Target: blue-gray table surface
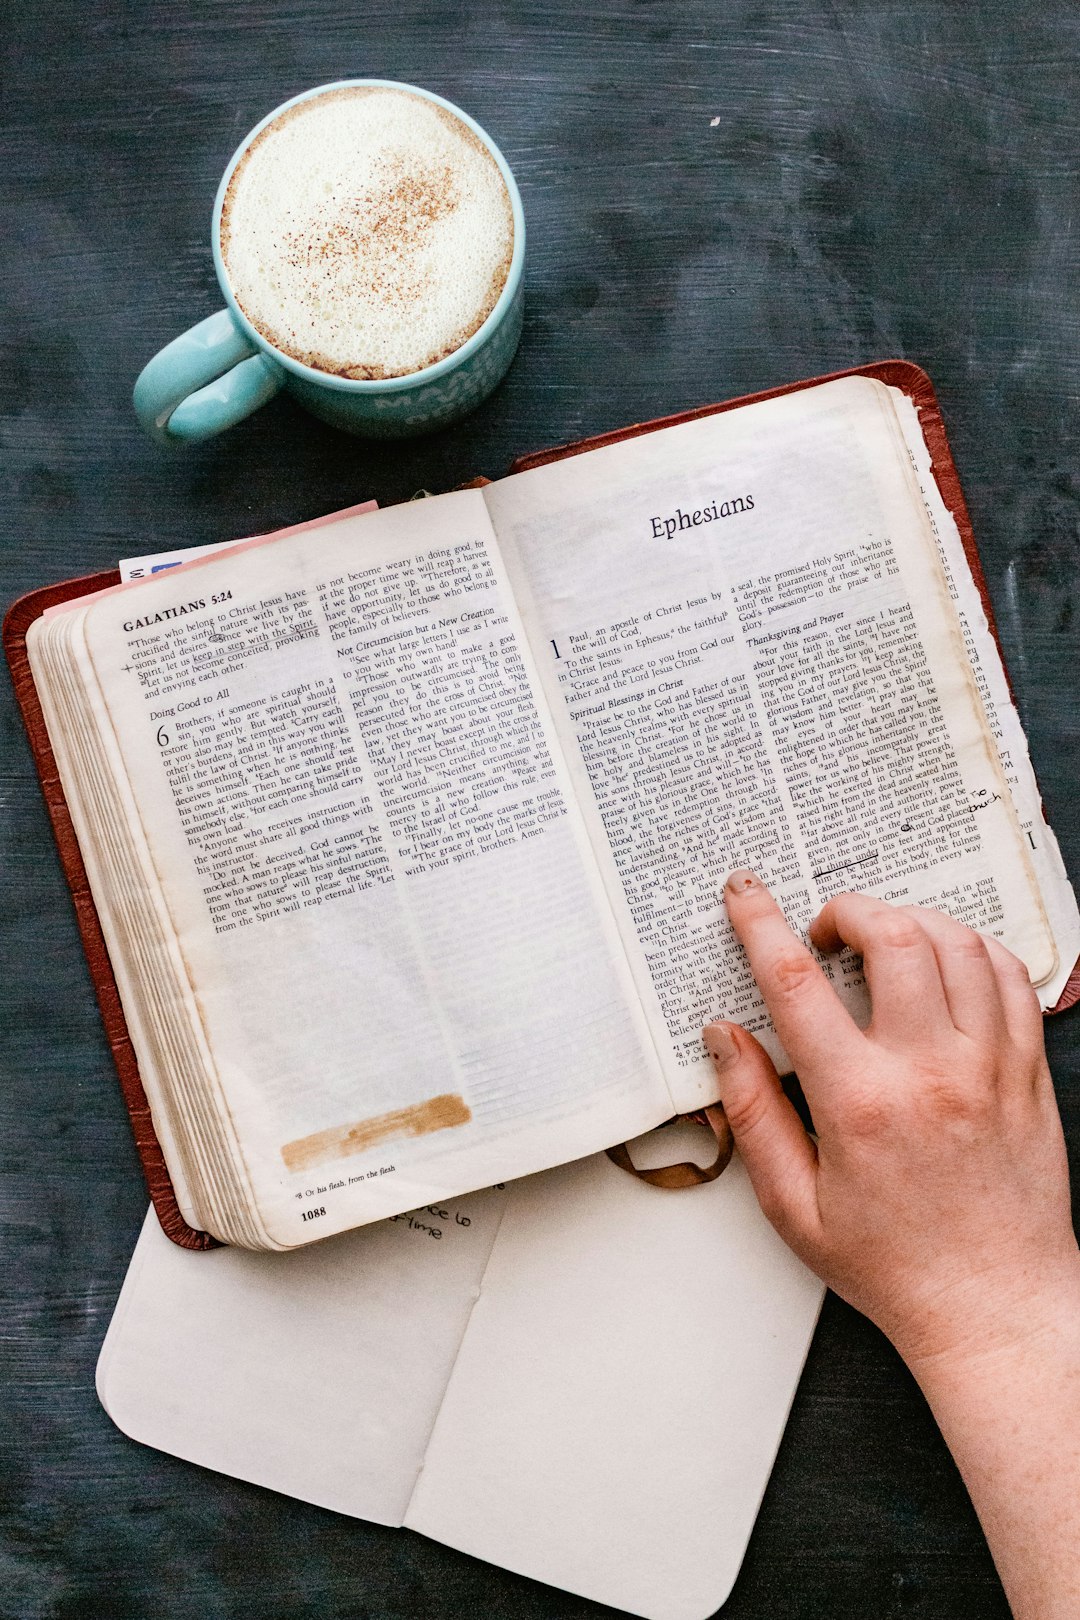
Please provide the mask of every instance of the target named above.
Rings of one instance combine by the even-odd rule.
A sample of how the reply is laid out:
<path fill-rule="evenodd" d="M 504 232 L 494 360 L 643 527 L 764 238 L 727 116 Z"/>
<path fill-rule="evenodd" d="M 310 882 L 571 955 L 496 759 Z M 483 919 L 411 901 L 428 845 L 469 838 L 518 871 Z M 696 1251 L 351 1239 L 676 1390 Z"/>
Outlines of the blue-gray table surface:
<path fill-rule="evenodd" d="M 29 1 L 5 6 L 0 181 L 6 195 L 0 383 L 0 549 L 4 598 L 138 552 L 259 532 L 374 496 L 383 503 L 505 469 L 516 453 L 887 355 L 924 364 L 938 388 L 1048 807 L 1072 874 L 1080 875 L 1079 532 L 1080 353 L 1076 267 L 1079 12 L 1069 3 L 808 0 L 555 0 L 455 6 L 404 0 L 353 7 L 328 0 Z M 95 1403 L 93 1365 L 146 1206 L 143 1185 L 18 714 L 6 687 L 0 695 L 3 915 L 0 1221 L 3 1239 L 0 1611 L 5 1620 L 450 1620 L 462 1616 L 579 1620 L 610 1612 L 404 1533 L 352 1521 L 191 1467 L 126 1441 Z M 529 230 L 525 340 L 508 380 L 470 421 L 430 437 L 387 447 L 350 439 L 302 415 L 284 396 L 217 443 L 172 455 L 140 436 L 128 405 L 133 376 L 161 343 L 220 305 L 208 245 L 215 182 L 239 139 L 271 107 L 300 89 L 346 75 L 398 78 L 430 87 L 470 110 L 501 144 L 521 184 Z M 971 1507 L 921 1398 L 890 1347 L 861 1318 L 829 1298 L 742 1574 L 725 1613 L 735 1620 L 999 1619 L 1008 1612 Z M 1051 1059 L 1073 1154 L 1080 1148 L 1080 1013 L 1049 1028 Z"/>

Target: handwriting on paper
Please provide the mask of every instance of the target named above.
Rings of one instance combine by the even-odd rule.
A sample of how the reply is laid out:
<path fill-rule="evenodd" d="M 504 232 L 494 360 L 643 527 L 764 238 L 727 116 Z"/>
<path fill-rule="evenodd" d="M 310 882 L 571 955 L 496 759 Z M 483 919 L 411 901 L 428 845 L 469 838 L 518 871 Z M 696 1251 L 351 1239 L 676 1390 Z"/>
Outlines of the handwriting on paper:
<path fill-rule="evenodd" d="M 439 1241 L 456 1227 L 467 1228 L 472 1224 L 471 1217 L 459 1211 L 435 1205 L 429 1205 L 417 1210 L 403 1213 L 390 1218 L 391 1224 L 397 1222 L 404 1223 L 409 1230 Z"/>

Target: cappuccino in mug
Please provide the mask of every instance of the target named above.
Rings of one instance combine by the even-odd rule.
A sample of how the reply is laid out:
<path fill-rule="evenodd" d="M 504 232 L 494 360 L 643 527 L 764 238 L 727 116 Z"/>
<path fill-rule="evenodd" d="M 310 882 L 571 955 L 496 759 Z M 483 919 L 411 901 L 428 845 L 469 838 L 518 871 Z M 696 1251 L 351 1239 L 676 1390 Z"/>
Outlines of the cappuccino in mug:
<path fill-rule="evenodd" d="M 479 329 L 498 301 L 512 265 L 515 223 L 508 188 L 492 153 L 467 125 L 445 106 L 400 88 L 349 84 L 290 104 L 255 137 L 235 167 L 223 198 L 220 229 L 221 258 L 235 301 L 255 329 L 277 350 L 308 367 L 341 378 L 372 381 L 409 376 L 452 355 Z"/>

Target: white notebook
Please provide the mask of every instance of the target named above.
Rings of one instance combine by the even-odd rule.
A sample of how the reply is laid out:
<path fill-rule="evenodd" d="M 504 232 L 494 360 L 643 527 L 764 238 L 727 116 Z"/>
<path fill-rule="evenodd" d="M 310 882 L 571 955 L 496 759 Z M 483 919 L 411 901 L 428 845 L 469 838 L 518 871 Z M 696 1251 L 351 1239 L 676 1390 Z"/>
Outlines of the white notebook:
<path fill-rule="evenodd" d="M 641 1184 L 600 1155 L 516 1183 L 354 1231 L 291 1254 L 181 1251 L 164 1237 L 150 1210 L 101 1353 L 97 1376 L 100 1401 L 123 1432 L 151 1447 L 342 1513 L 417 1531 L 511 1570 L 652 1620 L 702 1620 L 725 1602 L 743 1557 L 818 1314 L 824 1289 L 768 1228 L 737 1159 L 717 1182 L 677 1193 Z M 649 1138 L 638 1160 L 658 1162 L 689 1156 L 674 1126 Z"/>

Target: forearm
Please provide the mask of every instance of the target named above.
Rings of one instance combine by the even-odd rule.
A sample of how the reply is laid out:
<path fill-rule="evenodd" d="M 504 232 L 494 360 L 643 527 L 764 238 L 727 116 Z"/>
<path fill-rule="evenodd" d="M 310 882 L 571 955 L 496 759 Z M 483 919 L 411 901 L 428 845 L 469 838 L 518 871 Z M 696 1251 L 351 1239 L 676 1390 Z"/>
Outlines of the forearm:
<path fill-rule="evenodd" d="M 1080 1256 L 1072 1272 L 1039 1291 L 1014 1342 L 910 1363 L 971 1494 L 1016 1620 L 1075 1620 L 1080 1613 Z"/>

